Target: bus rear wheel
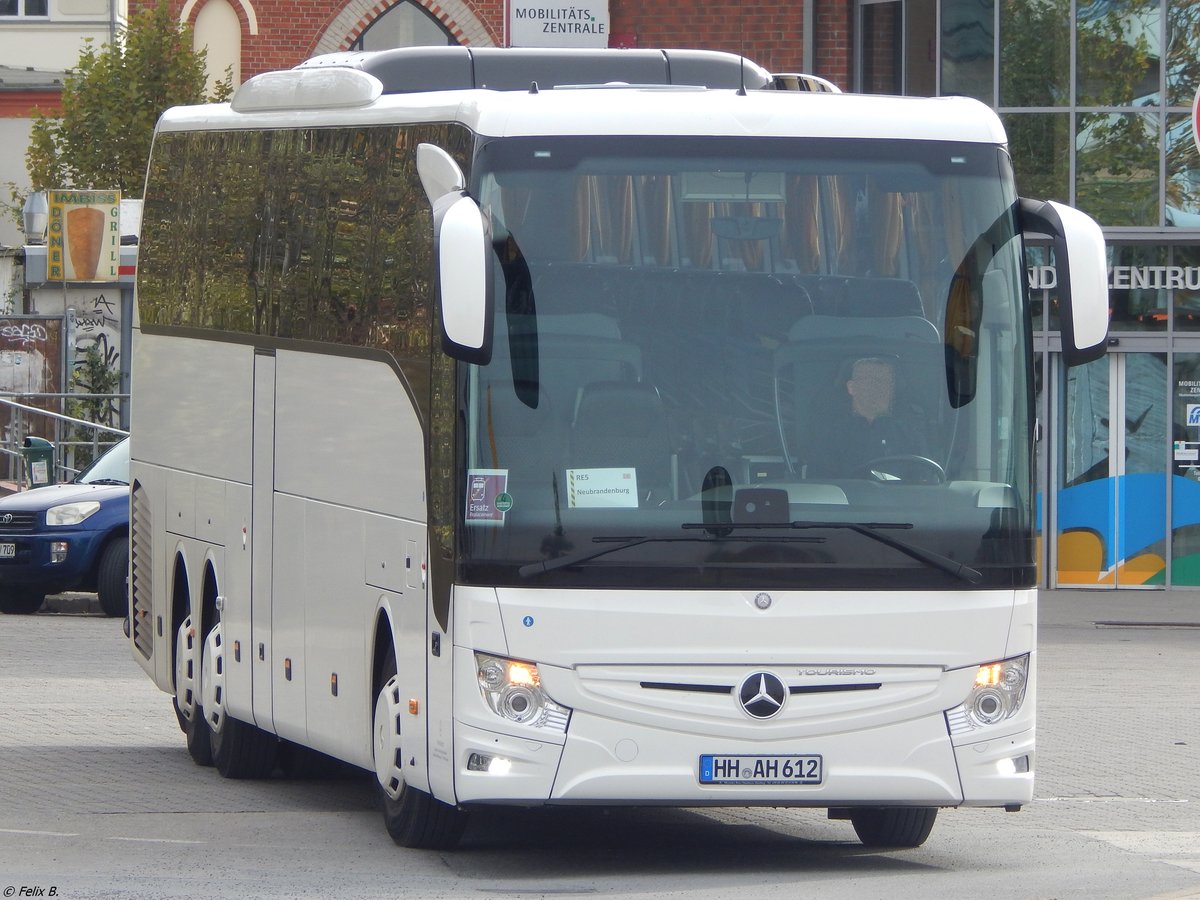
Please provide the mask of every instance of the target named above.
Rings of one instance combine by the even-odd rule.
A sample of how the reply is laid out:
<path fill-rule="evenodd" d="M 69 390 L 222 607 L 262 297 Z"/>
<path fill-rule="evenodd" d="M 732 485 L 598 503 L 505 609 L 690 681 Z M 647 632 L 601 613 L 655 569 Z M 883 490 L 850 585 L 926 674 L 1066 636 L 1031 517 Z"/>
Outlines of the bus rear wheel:
<path fill-rule="evenodd" d="M 174 707 L 181 729 L 184 733 L 189 754 L 198 766 L 213 766 L 210 730 L 200 705 L 199 688 L 201 663 L 198 634 L 191 615 L 187 615 L 177 630 L 175 654 L 175 688 Z"/>
<path fill-rule="evenodd" d="M 226 714 L 222 719 L 220 729 L 210 731 L 213 764 L 223 777 L 233 779 L 261 779 L 270 777 L 276 767 L 278 739 L 274 735 Z"/>
<path fill-rule="evenodd" d="M 396 844 L 407 848 L 448 850 L 456 846 L 465 828 L 467 816 L 465 811 L 437 800 L 428 793 L 406 784 L 403 777 L 403 759 L 400 746 L 401 708 L 394 653 L 390 652 L 382 670 L 373 720 L 373 743 L 377 783 L 386 829 Z"/>
<path fill-rule="evenodd" d="M 276 736 L 227 714 L 224 703 L 225 664 L 222 622 L 218 619 L 204 640 L 201 670 L 201 691 L 204 728 L 209 733 L 212 762 L 223 777 L 234 779 L 258 779 L 270 777 L 276 766 L 278 740 Z"/>
<path fill-rule="evenodd" d="M 938 812 L 937 807 L 877 807 L 852 810 L 848 816 L 863 846 L 879 848 L 914 848 L 923 844 L 930 834 Z"/>

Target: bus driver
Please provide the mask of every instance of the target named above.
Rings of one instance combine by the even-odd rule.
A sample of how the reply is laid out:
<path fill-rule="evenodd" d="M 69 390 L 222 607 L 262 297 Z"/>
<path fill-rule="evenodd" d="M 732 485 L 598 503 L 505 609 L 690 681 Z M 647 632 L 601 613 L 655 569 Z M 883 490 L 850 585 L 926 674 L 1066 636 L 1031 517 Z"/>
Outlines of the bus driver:
<path fill-rule="evenodd" d="M 879 357 L 858 358 L 852 365 L 845 384 L 848 400 L 840 414 L 831 421 L 822 452 L 810 467 L 820 474 L 860 475 L 871 461 L 888 457 L 907 456 L 927 456 L 928 447 L 917 421 L 894 410 L 896 373 L 893 361 Z"/>

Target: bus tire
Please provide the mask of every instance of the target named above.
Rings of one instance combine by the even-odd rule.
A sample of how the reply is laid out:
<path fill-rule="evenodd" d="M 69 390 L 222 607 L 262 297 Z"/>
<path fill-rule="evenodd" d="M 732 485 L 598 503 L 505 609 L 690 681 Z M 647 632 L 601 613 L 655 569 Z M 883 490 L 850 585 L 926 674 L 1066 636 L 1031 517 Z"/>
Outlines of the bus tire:
<path fill-rule="evenodd" d="M 373 744 L 376 763 L 376 785 L 382 808 L 385 827 L 395 843 L 405 848 L 444 850 L 453 849 L 459 842 L 466 824 L 467 815 L 465 811 L 437 800 L 428 793 L 407 785 L 403 779 L 399 754 L 399 702 L 394 651 L 389 651 L 376 692 L 377 698 L 373 720 Z"/>
<path fill-rule="evenodd" d="M 278 740 L 276 736 L 226 714 L 218 731 L 210 729 L 210 740 L 213 763 L 223 777 L 231 779 L 262 779 L 270 777 L 276 766 Z"/>
<path fill-rule="evenodd" d="M 213 765 L 210 730 L 199 702 L 200 672 L 201 662 L 197 655 L 198 637 L 191 614 L 185 616 L 177 629 L 174 662 L 176 667 L 174 681 L 176 693 L 173 702 L 178 722 L 184 734 L 189 755 L 197 765 L 207 767 Z"/>
<path fill-rule="evenodd" d="M 278 745 L 278 765 L 284 776 L 290 779 L 307 780 L 319 780 L 335 778 L 342 772 L 342 765 L 339 760 L 311 748 L 285 740 L 279 740 Z"/>
<path fill-rule="evenodd" d="M 261 779 L 269 777 L 276 767 L 278 750 L 278 737 L 230 715 L 225 706 L 225 667 L 223 626 L 218 613 L 214 624 L 204 639 L 201 667 L 201 706 L 208 733 L 213 763 L 223 777 L 233 779 Z"/>
<path fill-rule="evenodd" d="M 937 807 L 875 807 L 850 810 L 849 818 L 863 846 L 879 848 L 914 848 L 923 844 L 930 834 L 938 812 Z"/>
<path fill-rule="evenodd" d="M 36 613 L 41 607 L 45 599 L 45 595 L 19 590 L 7 590 L 0 594 L 0 612 L 8 614 L 27 615 Z"/>
<path fill-rule="evenodd" d="M 127 616 L 129 612 L 127 583 L 128 555 L 128 537 L 119 536 L 112 539 L 102 550 L 97 569 L 97 588 L 100 605 L 105 615 L 109 617 Z"/>
<path fill-rule="evenodd" d="M 203 716 L 198 713 L 189 720 L 179 711 L 176 700 L 176 713 L 181 725 L 189 754 L 195 764 L 204 767 L 211 767 L 213 763 L 211 744 L 211 730 Z"/>

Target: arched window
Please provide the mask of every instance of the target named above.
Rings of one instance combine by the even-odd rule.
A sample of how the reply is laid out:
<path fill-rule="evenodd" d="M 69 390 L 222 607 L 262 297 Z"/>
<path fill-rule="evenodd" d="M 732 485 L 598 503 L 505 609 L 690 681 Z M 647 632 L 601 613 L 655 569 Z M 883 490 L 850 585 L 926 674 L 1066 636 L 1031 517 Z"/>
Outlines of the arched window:
<path fill-rule="evenodd" d="M 351 50 L 380 50 L 411 46 L 432 46 L 453 45 L 457 43 L 447 29 L 424 8 L 412 0 L 405 0 L 390 8 L 368 26 L 351 46 Z"/>
<path fill-rule="evenodd" d="M 206 91 L 211 92 L 217 83 L 223 80 L 228 72 L 232 78 L 232 86 L 237 87 L 241 82 L 241 48 L 242 42 L 241 25 L 236 12 L 227 0 L 209 0 L 202 7 L 196 17 L 193 32 L 193 42 L 196 49 L 207 49 L 207 79 Z"/>

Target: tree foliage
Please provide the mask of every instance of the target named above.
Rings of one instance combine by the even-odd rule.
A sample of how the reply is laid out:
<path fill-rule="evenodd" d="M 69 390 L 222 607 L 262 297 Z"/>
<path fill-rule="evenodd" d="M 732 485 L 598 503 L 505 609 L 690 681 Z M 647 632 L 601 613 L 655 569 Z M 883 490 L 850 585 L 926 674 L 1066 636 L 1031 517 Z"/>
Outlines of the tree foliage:
<path fill-rule="evenodd" d="M 1200 37 L 1200 4 L 1149 0 L 1004 0 L 1000 4 L 1000 103 L 1020 186 L 1028 195 L 1074 203 L 1107 226 L 1154 226 L 1171 221 L 1176 212 L 1200 213 L 1200 182 L 1186 111 L 1200 78 L 1200 66 L 1194 50 Z M 1166 211 L 1159 196 L 1161 183 L 1166 183 Z M 1072 50 L 1075 58 L 1075 80 L 1070 79 Z M 1167 162 L 1163 172 L 1160 154 Z"/>
<path fill-rule="evenodd" d="M 161 113 L 173 105 L 198 103 L 205 101 L 206 51 L 193 49 L 191 29 L 177 21 L 164 1 L 135 13 L 116 42 L 96 48 L 88 41 L 64 83 L 62 117 L 49 117 L 35 112 L 26 164 L 34 190 L 69 187 L 119 189 L 125 197 L 141 197 L 154 126 Z M 233 91 L 229 72 L 208 100 L 224 100 Z"/>
<path fill-rule="evenodd" d="M 77 359 L 71 380 L 73 390 L 87 395 L 80 398 L 68 398 L 66 406 L 66 414 L 85 421 L 112 426 L 117 425 L 118 410 L 115 395 L 120 385 L 120 374 L 108 364 L 97 344 L 90 344 L 81 358 Z M 68 465 L 74 469 L 82 469 L 94 459 L 97 453 L 108 449 L 105 445 L 98 446 L 95 453 L 88 444 L 97 438 L 95 430 L 71 424 L 65 439 L 70 457 Z M 112 435 L 100 432 L 100 440 L 110 440 Z"/>

